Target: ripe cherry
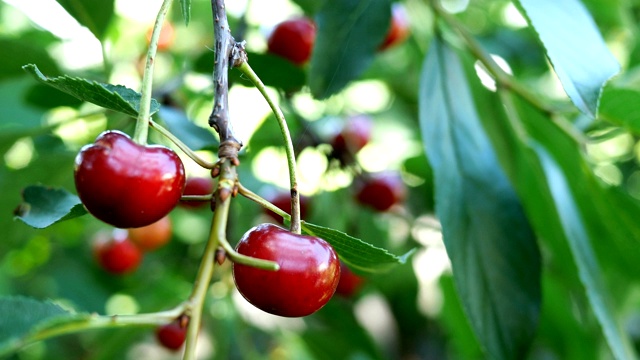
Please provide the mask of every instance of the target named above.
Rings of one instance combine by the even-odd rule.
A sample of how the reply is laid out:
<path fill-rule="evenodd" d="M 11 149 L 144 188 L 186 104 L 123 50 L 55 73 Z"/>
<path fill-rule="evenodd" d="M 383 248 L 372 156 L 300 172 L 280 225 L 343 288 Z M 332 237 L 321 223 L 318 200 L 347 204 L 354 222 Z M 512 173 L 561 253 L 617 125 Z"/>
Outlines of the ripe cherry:
<path fill-rule="evenodd" d="M 276 271 L 268 271 L 237 263 L 233 263 L 233 274 L 236 285 L 243 297 L 256 307 L 271 314 L 287 317 L 298 317 L 310 315 L 325 305 L 335 292 L 340 276 L 340 265 L 336 253 L 328 243 L 317 237 L 295 234 L 273 224 L 261 224 L 249 230 L 238 243 L 236 249 L 240 254 L 261 259 L 274 261 L 281 267 Z"/>
<path fill-rule="evenodd" d="M 297 65 L 301 65 L 307 62 L 310 58 L 315 40 L 316 32 L 315 25 L 311 19 L 305 18 L 297 18 L 284 21 L 275 27 L 268 40 L 268 52 L 285 58 Z"/>
<path fill-rule="evenodd" d="M 135 143 L 124 133 L 117 131 L 105 131 L 93 143 L 82 148 L 75 160 L 75 184 L 80 199 L 88 211 L 97 218 L 118 228 L 129 228 L 146 226 L 162 218 L 174 208 L 180 199 L 185 182 L 185 176 L 183 164 L 175 152 L 163 146 L 143 146 Z"/>
<path fill-rule="evenodd" d="M 351 154 L 355 154 L 360 150 L 370 141 L 373 125 L 371 118 L 368 115 L 360 114 L 348 118 L 343 128 L 333 139 L 331 143 L 335 155 L 340 158 L 343 153 L 348 152 Z"/>
<path fill-rule="evenodd" d="M 390 21 L 390 27 L 385 39 L 378 49 L 382 51 L 402 42 L 408 37 L 410 29 L 408 15 L 405 7 L 400 3 L 394 3 L 392 6 L 392 17 Z"/>
<path fill-rule="evenodd" d="M 181 322 L 177 320 L 159 327 L 158 327 L 156 331 L 156 338 L 160 344 L 166 348 L 174 351 L 180 349 L 184 342 L 186 337 L 187 327 L 180 323 Z"/>
<path fill-rule="evenodd" d="M 364 283 L 365 279 L 357 275 L 350 270 L 348 266 L 341 262 L 340 279 L 335 293 L 347 298 L 349 298 L 355 295 L 360 289 Z"/>
<path fill-rule="evenodd" d="M 94 244 L 94 254 L 100 266 L 107 271 L 114 274 L 123 274 L 133 272 L 139 266 L 143 256 L 141 250 L 132 242 L 128 239 L 126 231 L 119 229 L 115 229 L 111 235 L 104 233 L 97 234 Z"/>
<path fill-rule="evenodd" d="M 280 209 L 291 215 L 291 198 L 288 192 L 281 191 L 277 191 L 273 193 L 266 196 L 267 200 Z M 300 215 L 301 219 L 305 219 L 307 215 L 309 207 L 310 199 L 305 196 L 300 196 Z M 269 210 L 265 209 L 265 213 L 280 223 L 282 223 L 282 217 L 273 212 Z"/>
<path fill-rule="evenodd" d="M 213 191 L 213 182 L 211 178 L 203 177 L 190 177 L 192 178 L 187 178 L 185 187 L 182 195 L 211 195 Z M 210 204 L 210 202 L 204 201 L 196 201 L 180 200 L 180 206 L 187 208 L 198 208 L 206 206 Z"/>
<path fill-rule="evenodd" d="M 129 239 L 143 251 L 153 251 L 167 244 L 171 238 L 172 234 L 172 226 L 170 217 L 166 216 L 149 225 L 137 228 L 128 229 L 128 233 Z"/>
<path fill-rule="evenodd" d="M 407 192 L 406 187 L 400 176 L 397 172 L 383 172 L 371 174 L 362 178 L 359 184 L 356 185 L 356 198 L 359 203 L 369 206 L 378 211 L 383 212 L 388 210 L 394 205 L 404 201 Z"/>

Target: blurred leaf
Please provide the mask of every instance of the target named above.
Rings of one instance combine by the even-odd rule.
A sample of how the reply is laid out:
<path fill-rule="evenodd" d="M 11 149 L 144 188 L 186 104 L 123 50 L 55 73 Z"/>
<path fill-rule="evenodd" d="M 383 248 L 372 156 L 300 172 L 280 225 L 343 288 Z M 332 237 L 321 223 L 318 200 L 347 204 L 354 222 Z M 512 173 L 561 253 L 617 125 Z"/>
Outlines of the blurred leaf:
<path fill-rule="evenodd" d="M 88 1 L 66 0 L 57 0 L 58 3 L 72 16 L 82 25 L 88 28 L 96 37 L 98 39 L 102 41 L 104 38 L 114 12 L 114 0 L 96 0 Z"/>
<path fill-rule="evenodd" d="M 249 64 L 261 80 L 267 86 L 276 87 L 288 92 L 296 91 L 302 88 L 306 82 L 306 75 L 303 69 L 283 58 L 267 53 L 264 54 L 252 52 L 247 52 Z M 194 71 L 202 73 L 211 74 L 214 60 L 214 53 L 211 51 L 207 51 L 194 61 Z M 229 71 L 229 79 L 232 83 L 236 82 L 244 86 L 253 87 L 253 83 L 242 75 L 242 73 L 231 68 Z"/>
<path fill-rule="evenodd" d="M 181 11 L 184 19 L 185 25 L 186 26 L 188 26 L 191 18 L 191 0 L 180 0 Z"/>
<path fill-rule="evenodd" d="M 23 194 L 24 201 L 19 207 L 16 214 L 17 218 L 21 220 L 28 225 L 37 228 L 45 228 L 58 222 L 78 217 L 87 213 L 79 198 L 63 189 L 46 187 L 38 185 L 32 185 L 24 189 Z"/>
<path fill-rule="evenodd" d="M 304 12 L 307 16 L 310 16 L 314 14 L 321 9 L 324 4 L 327 0 L 293 0 L 293 2 L 300 6 Z"/>
<path fill-rule="evenodd" d="M 159 116 L 165 123 L 168 129 L 172 133 L 193 150 L 213 149 L 220 143 L 213 133 L 202 127 L 196 125 L 190 120 L 182 110 L 167 106 L 162 106 L 159 112 Z"/>
<path fill-rule="evenodd" d="M 313 96 L 319 99 L 324 99 L 340 91 L 351 81 L 359 77 L 370 65 L 389 28 L 391 14 L 389 0 L 327 0 L 322 8 L 316 15 L 317 35 L 311 59 L 308 82 Z"/>
<path fill-rule="evenodd" d="M 608 49 L 598 29 L 591 16 L 579 0 L 556 1 L 552 0 L 519 0 L 529 22 L 535 30 L 546 49 L 549 58 L 566 92 L 576 106 L 583 112 L 593 118 L 596 118 L 599 98 L 603 87 L 607 81 L 619 71 L 620 67 L 615 58 Z"/>
<path fill-rule="evenodd" d="M 49 301 L 44 302 L 21 296 L 6 296 L 0 298 L 0 311 L 3 315 L 3 321 L 0 322 L 0 356 L 9 354 L 21 346 L 23 341 L 36 332 L 54 324 L 58 324 L 63 321 L 76 320 L 85 315 L 80 315 L 72 313 Z"/>
<path fill-rule="evenodd" d="M 64 106 L 73 107 L 77 107 L 83 103 L 80 99 L 41 83 L 37 83 L 28 90 L 24 99 L 29 103 L 41 108 L 48 109 Z"/>
<path fill-rule="evenodd" d="M 438 39 L 434 39 L 424 64 L 420 92 L 420 119 L 425 148 L 435 174 L 436 213 L 442 223 L 443 237 L 452 265 L 455 282 L 465 309 L 476 335 L 492 359 L 511 359 L 524 357 L 533 339 L 538 319 L 541 299 L 540 286 L 540 256 L 535 237 L 516 195 L 499 165 L 476 112 L 463 69 L 456 54 Z"/>
<path fill-rule="evenodd" d="M 23 69 L 34 76 L 37 80 L 84 101 L 90 102 L 96 105 L 135 117 L 137 116 L 140 103 L 140 94 L 133 90 L 121 85 L 117 85 L 105 84 L 80 78 L 72 77 L 66 75 L 53 78 L 49 78 L 43 75 L 35 64 L 24 65 Z M 158 102 L 152 98 L 150 109 L 150 116 L 158 111 L 160 107 Z"/>
<path fill-rule="evenodd" d="M 0 56 L 0 80 L 4 80 L 13 77 L 21 76 L 25 73 L 22 68 L 24 64 L 38 62 L 44 71 L 45 71 L 59 76 L 60 72 L 58 65 L 45 49 L 41 46 L 21 39 L 5 38 L 0 38 L 0 47 L 5 54 L 11 54 L 11 56 Z"/>
<path fill-rule="evenodd" d="M 302 229 L 304 233 L 321 238 L 329 243 L 336 251 L 339 255 L 341 260 L 352 268 L 365 272 L 372 272 L 370 273 L 389 271 L 394 265 L 404 264 L 413 253 L 413 250 L 401 256 L 397 256 L 390 253 L 387 250 L 375 247 L 369 244 L 340 231 L 316 225 L 310 223 L 302 222 Z"/>
<path fill-rule="evenodd" d="M 613 123 L 627 128 L 636 134 L 640 134 L 640 108 L 636 105 L 640 103 L 640 91 L 632 89 L 616 88 L 606 86 L 603 92 L 599 112 L 599 117 Z"/>

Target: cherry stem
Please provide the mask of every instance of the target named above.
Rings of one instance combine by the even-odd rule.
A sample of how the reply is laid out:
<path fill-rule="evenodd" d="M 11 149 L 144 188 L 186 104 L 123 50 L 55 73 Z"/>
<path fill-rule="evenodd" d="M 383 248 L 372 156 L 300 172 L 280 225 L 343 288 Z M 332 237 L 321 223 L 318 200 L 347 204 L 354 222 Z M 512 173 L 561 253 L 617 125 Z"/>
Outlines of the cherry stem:
<path fill-rule="evenodd" d="M 204 168 L 208 169 L 212 169 L 216 164 L 209 162 L 201 157 L 174 135 L 167 129 L 162 126 L 151 119 L 149 119 L 149 125 L 160 133 L 167 138 L 181 150 L 190 158 L 199 165 Z"/>
<path fill-rule="evenodd" d="M 146 61 L 143 76 L 141 90 L 141 95 L 137 120 L 134 132 L 133 140 L 139 144 L 145 145 L 147 142 L 150 113 L 151 98 L 153 78 L 154 62 L 157 50 L 157 44 L 159 39 L 162 26 L 167 13 L 171 6 L 172 0 L 164 0 L 157 15 L 154 25 L 146 57 Z"/>
<path fill-rule="evenodd" d="M 182 195 L 180 199 L 181 201 L 196 202 L 202 202 L 209 201 L 213 198 L 212 194 L 208 194 L 210 195 Z"/>
<path fill-rule="evenodd" d="M 291 221 L 291 216 L 287 213 L 270 202 L 257 194 L 253 192 L 239 183 L 238 185 L 238 193 L 255 202 L 261 205 L 266 209 L 271 211 L 279 215 L 285 220 Z"/>
<path fill-rule="evenodd" d="M 265 86 L 260 79 L 246 61 L 238 66 L 239 70 L 250 79 L 263 96 L 271 108 L 279 124 L 280 130 L 285 142 L 285 148 L 289 172 L 289 176 L 291 196 L 291 218 L 290 231 L 297 234 L 301 234 L 300 221 L 300 201 L 297 183 L 295 154 L 293 144 L 284 114 L 275 101 L 266 90 Z"/>

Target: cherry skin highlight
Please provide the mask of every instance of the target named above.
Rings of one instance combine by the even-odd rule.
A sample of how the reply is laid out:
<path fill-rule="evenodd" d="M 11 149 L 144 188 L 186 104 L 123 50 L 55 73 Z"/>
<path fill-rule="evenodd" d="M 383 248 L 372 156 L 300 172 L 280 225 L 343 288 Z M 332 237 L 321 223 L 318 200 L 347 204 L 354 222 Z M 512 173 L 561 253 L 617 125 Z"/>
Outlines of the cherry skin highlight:
<path fill-rule="evenodd" d="M 336 253 L 328 243 L 317 237 L 295 234 L 273 224 L 261 224 L 249 230 L 238 243 L 236 249 L 240 254 L 261 259 L 274 261 L 281 267 L 276 271 L 263 270 L 237 263 L 233 263 L 233 274 L 236 285 L 243 297 L 256 307 L 268 313 L 285 317 L 300 317 L 310 315 L 324 306 L 334 294 L 340 278 L 340 264 Z"/>
<path fill-rule="evenodd" d="M 361 204 L 369 206 L 375 210 L 381 212 L 388 211 L 393 205 L 401 203 L 406 197 L 406 187 L 399 174 L 395 172 L 384 172 L 371 174 L 362 179 L 361 183 L 356 186 L 356 200 Z"/>
<path fill-rule="evenodd" d="M 302 65 L 310 59 L 316 36 L 316 30 L 314 22 L 307 18 L 297 18 L 284 21 L 275 27 L 268 40 L 268 52 L 282 57 L 297 65 Z"/>
<path fill-rule="evenodd" d="M 185 174 L 183 164 L 175 152 L 163 146 L 143 146 L 135 143 L 124 133 L 117 131 L 105 131 L 97 138 L 94 143 L 83 147 L 76 158 L 74 176 L 78 196 L 90 214 L 101 220 L 118 228 L 130 228 L 146 226 L 159 220 L 170 212 L 179 201 L 185 184 Z"/>

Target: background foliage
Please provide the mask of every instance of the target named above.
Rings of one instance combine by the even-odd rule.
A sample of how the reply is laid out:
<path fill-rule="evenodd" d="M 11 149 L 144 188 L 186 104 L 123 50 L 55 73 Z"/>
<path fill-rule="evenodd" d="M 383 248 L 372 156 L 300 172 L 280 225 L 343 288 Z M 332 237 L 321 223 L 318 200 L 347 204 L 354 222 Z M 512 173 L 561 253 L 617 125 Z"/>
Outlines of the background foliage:
<path fill-rule="evenodd" d="M 410 14 L 411 36 L 402 44 L 380 53 L 376 46 L 387 32 L 390 1 L 384 0 L 271 1 L 229 2 L 229 23 L 237 39 L 247 39 L 248 61 L 265 83 L 280 95 L 299 154 L 302 193 L 312 197 L 309 222 L 337 229 L 398 255 L 417 249 L 407 264 L 368 277 L 363 291 L 353 299 L 335 298 L 319 312 L 303 320 L 269 317 L 246 305 L 234 289 L 228 262 L 218 269 L 208 297 L 200 343 L 203 358 L 352 359 L 414 358 L 583 359 L 634 359 L 640 336 L 639 248 L 640 180 L 638 141 L 638 5 L 633 1 L 442 1 L 402 1 Z M 99 269 L 91 255 L 91 238 L 106 226 L 74 207 L 73 160 L 81 146 L 92 141 L 105 128 L 133 132 L 133 119 L 114 111 L 106 111 L 47 86 L 21 68 L 32 63 L 47 77 L 61 76 L 91 92 L 118 92 L 124 99 L 105 107 L 132 111 L 124 90 L 104 83 L 138 89 L 148 30 L 159 5 L 158 1 L 133 10 L 122 1 L 103 0 L 79 3 L 59 0 L 60 5 L 87 30 L 88 46 L 74 47 L 72 36 L 47 29 L 27 7 L 0 1 L 0 45 L 7 56 L 0 57 L 0 225 L 0 294 L 4 295 L 0 308 L 15 314 L 0 321 L 0 348 L 14 345 L 35 326 L 44 326 L 62 318 L 83 321 L 85 313 L 117 314 L 160 311 L 187 298 L 206 239 L 211 213 L 178 208 L 171 213 L 175 231 L 170 245 L 146 256 L 136 273 L 118 278 Z M 170 16 L 177 35 L 172 47 L 157 57 L 154 118 L 203 155 L 212 159 L 218 142 L 206 125 L 212 94 L 210 75 L 213 58 L 210 3 L 202 0 L 176 2 Z M 238 170 L 243 185 L 262 195 L 286 185 L 286 165 L 278 129 L 262 98 L 237 71 L 231 69 L 230 109 L 234 126 L 245 145 Z M 389 213 L 377 214 L 351 201 L 353 174 L 327 160 L 328 140 L 349 114 L 367 113 L 375 120 L 373 141 L 357 155 L 365 171 L 400 170 L 411 193 L 405 205 Z M 68 335 L 31 345 L 12 356 L 21 359 L 91 358 L 177 358 L 156 345 L 151 328 L 127 327 Z M 319 34 L 311 63 L 301 68 L 265 52 L 267 33 L 276 22 L 301 13 L 315 18 Z M 53 201 L 63 206 L 60 217 L 79 217 L 38 230 L 12 218 L 17 205 L 43 188 L 28 187 L 37 183 L 56 188 Z M 268 220 L 257 205 L 239 196 L 232 204 L 228 237 L 233 244 L 251 226 Z M 201 168 L 187 166 L 190 175 L 207 175 Z M 152 141 L 169 145 L 159 134 L 151 131 Z"/>

